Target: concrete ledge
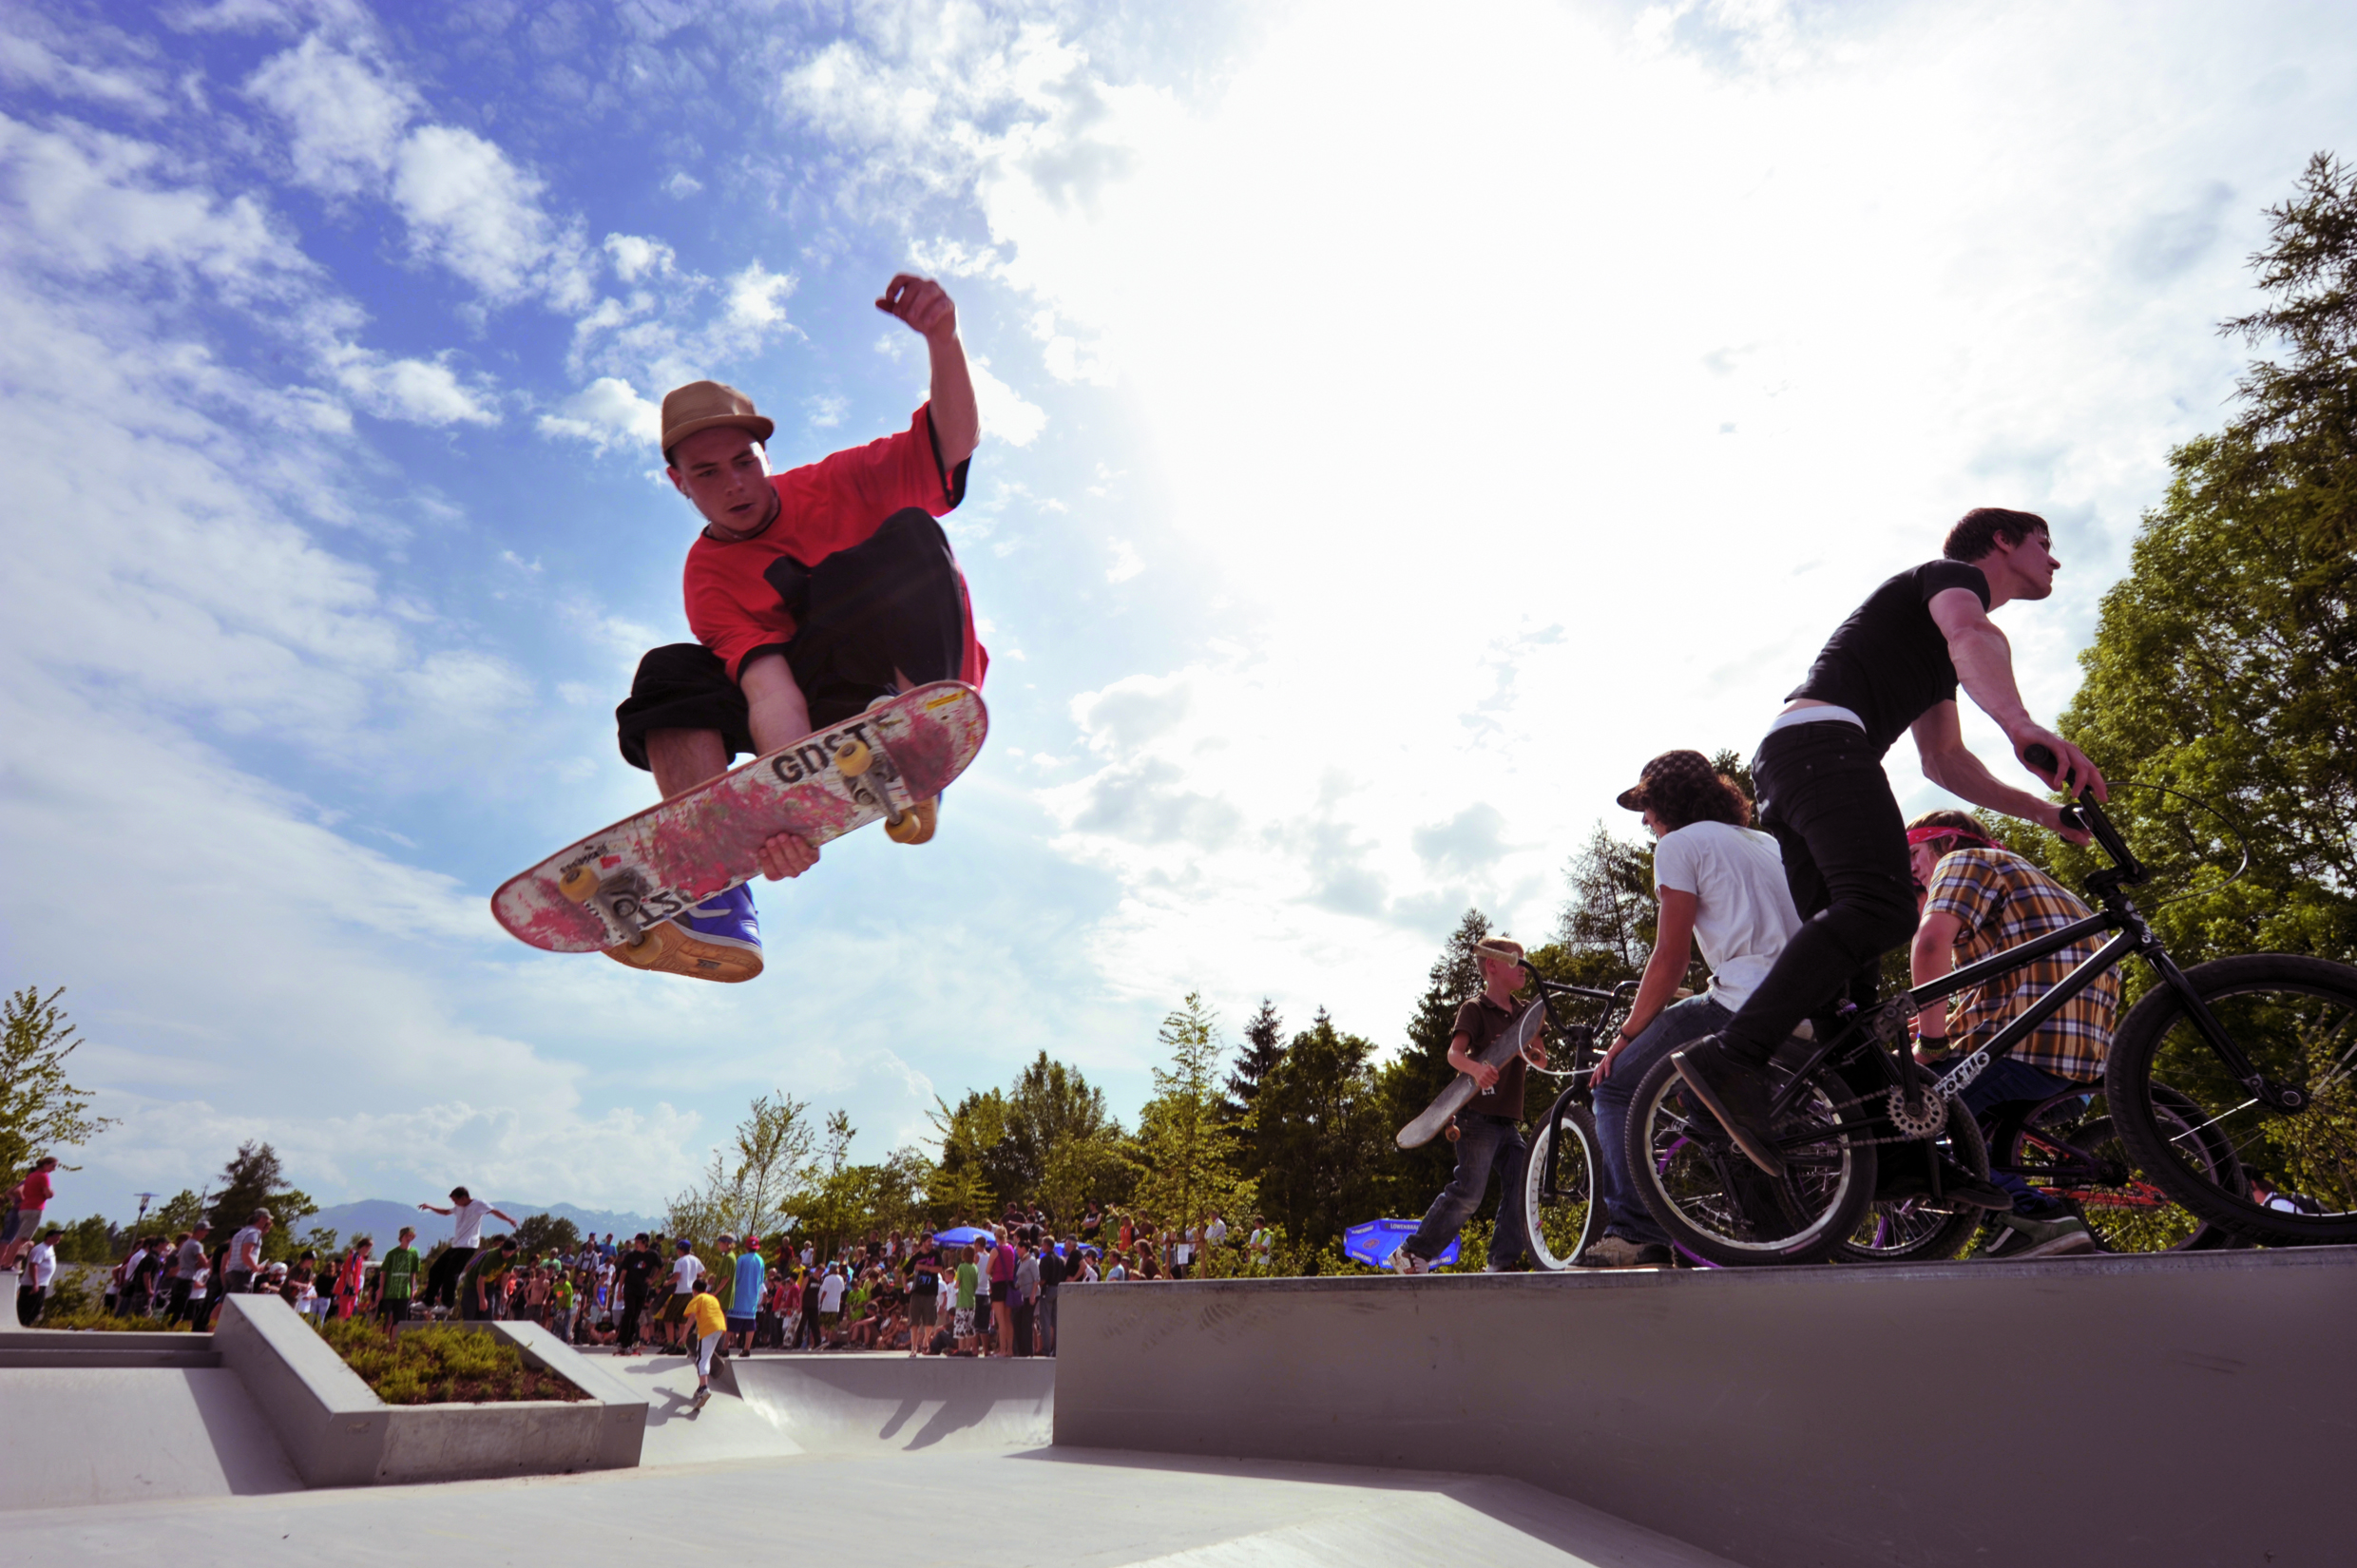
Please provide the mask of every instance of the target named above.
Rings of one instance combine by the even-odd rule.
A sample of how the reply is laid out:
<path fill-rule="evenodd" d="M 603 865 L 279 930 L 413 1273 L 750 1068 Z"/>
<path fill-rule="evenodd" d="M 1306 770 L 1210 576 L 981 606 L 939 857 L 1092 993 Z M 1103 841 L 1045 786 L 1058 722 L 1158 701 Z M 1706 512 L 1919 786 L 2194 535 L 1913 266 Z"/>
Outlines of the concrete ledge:
<path fill-rule="evenodd" d="M 1984 1568 L 1993 1563 L 2070 1563 L 2078 1566 L 2345 1561 L 2350 1549 L 2342 1495 L 2357 1386 L 2357 1338 L 2347 1331 L 2357 1291 L 2357 1248 L 1995 1264 L 1067 1286 L 1061 1303 L 1055 1443 L 1064 1445 L 1484 1473 L 1518 1478 L 1756 1568 Z"/>
<path fill-rule="evenodd" d="M 308 1486 L 347 1486 L 558 1473 L 635 1465 L 645 1404 L 596 1371 L 536 1325 L 483 1324 L 529 1352 L 535 1363 L 583 1387 L 591 1397 L 584 1402 L 530 1401 L 481 1405 L 388 1405 L 289 1307 L 276 1296 L 227 1297 L 216 1337 L 224 1364 L 240 1376 Z"/>
<path fill-rule="evenodd" d="M 517 1348 L 526 1364 L 564 1378 L 591 1396 L 602 1411 L 597 1448 L 593 1462 L 583 1468 L 630 1468 L 640 1464 L 649 1407 L 646 1398 L 596 1361 L 583 1355 L 545 1327 L 535 1323 L 501 1321 L 486 1325 Z"/>

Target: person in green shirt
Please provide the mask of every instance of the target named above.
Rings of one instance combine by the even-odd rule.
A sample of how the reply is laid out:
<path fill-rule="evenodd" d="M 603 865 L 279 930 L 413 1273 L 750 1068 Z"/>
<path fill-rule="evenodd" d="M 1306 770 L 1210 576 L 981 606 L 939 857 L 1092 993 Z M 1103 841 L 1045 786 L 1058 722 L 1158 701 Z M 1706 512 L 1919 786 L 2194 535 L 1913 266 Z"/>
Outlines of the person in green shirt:
<path fill-rule="evenodd" d="M 396 1246 L 381 1258 L 376 1274 L 372 1309 L 384 1318 L 389 1346 L 397 1343 L 397 1324 L 408 1316 L 415 1283 L 422 1270 L 422 1259 L 413 1245 L 415 1228 L 402 1227 Z"/>
<path fill-rule="evenodd" d="M 493 1319 L 494 1291 L 504 1295 L 505 1277 L 516 1263 L 517 1246 L 513 1235 L 505 1235 L 477 1252 L 468 1262 L 459 1279 L 461 1317 L 469 1322 Z"/>
<path fill-rule="evenodd" d="M 957 1354 L 971 1355 L 975 1348 L 975 1310 L 981 1275 L 975 1262 L 975 1249 L 969 1246 L 965 1249 L 955 1272 L 956 1289 L 953 1329 Z"/>
<path fill-rule="evenodd" d="M 550 1291 L 549 1303 L 555 1322 L 551 1325 L 560 1339 L 571 1344 L 576 1300 L 575 1288 L 570 1278 L 560 1271 L 555 1277 L 555 1282 Z"/>

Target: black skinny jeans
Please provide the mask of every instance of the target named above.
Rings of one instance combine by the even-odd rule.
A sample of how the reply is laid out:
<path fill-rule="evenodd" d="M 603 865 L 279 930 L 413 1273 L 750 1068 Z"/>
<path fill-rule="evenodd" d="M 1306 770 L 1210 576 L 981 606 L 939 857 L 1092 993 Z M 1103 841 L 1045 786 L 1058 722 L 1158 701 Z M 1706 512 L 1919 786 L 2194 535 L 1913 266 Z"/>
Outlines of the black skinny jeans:
<path fill-rule="evenodd" d="M 1846 987 L 1862 1007 L 1875 999 L 1881 955 L 1908 940 L 1917 925 L 1904 820 L 1880 759 L 1862 730 L 1844 720 L 1827 720 L 1792 726 L 1770 734 L 1752 765 L 1760 799 L 1760 826 L 1778 841 L 1791 893 L 1803 923 L 1770 971 L 1722 1033 L 1730 1055 L 1761 1066 L 1802 1020 L 1828 1016 Z"/>

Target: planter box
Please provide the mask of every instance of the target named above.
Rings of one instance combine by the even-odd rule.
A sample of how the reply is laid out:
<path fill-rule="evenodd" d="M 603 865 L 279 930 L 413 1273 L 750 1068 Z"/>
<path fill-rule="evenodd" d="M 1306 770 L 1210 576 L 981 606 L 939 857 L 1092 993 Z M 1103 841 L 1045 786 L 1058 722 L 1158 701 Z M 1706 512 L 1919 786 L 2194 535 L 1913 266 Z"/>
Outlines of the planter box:
<path fill-rule="evenodd" d="M 591 1396 L 583 1402 L 531 1401 L 473 1405 L 389 1405 L 295 1311 L 277 1296 L 228 1296 L 214 1338 L 224 1366 L 237 1372 L 308 1486 L 380 1485 L 637 1466 L 647 1415 L 645 1401 L 536 1324 L 500 1322 L 478 1325 L 517 1346 L 527 1364 L 564 1378 Z"/>

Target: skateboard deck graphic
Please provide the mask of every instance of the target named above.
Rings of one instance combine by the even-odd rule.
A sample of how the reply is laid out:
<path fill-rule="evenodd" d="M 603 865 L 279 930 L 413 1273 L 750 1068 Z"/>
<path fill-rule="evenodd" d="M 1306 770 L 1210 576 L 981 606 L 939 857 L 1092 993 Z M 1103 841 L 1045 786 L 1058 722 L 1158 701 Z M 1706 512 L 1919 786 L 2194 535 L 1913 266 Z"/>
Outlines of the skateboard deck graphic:
<path fill-rule="evenodd" d="M 1399 1131 L 1395 1140 L 1402 1150 L 1421 1147 L 1442 1132 L 1451 1118 L 1477 1093 L 1473 1078 L 1460 1072 L 1422 1113 Z M 1501 1066 L 1526 1048 L 1544 1023 L 1545 1009 L 1534 1004 L 1526 1007 L 1521 1018 L 1474 1058 L 1486 1065 Z"/>
<path fill-rule="evenodd" d="M 797 832 L 816 847 L 871 822 L 910 814 L 914 802 L 935 797 L 973 761 L 987 732 L 987 713 L 979 691 L 955 680 L 919 686 L 589 835 L 501 885 L 490 903 L 500 926 L 529 946 L 559 952 L 597 952 L 637 941 L 640 932 L 757 875 L 757 849 L 778 832 Z"/>

